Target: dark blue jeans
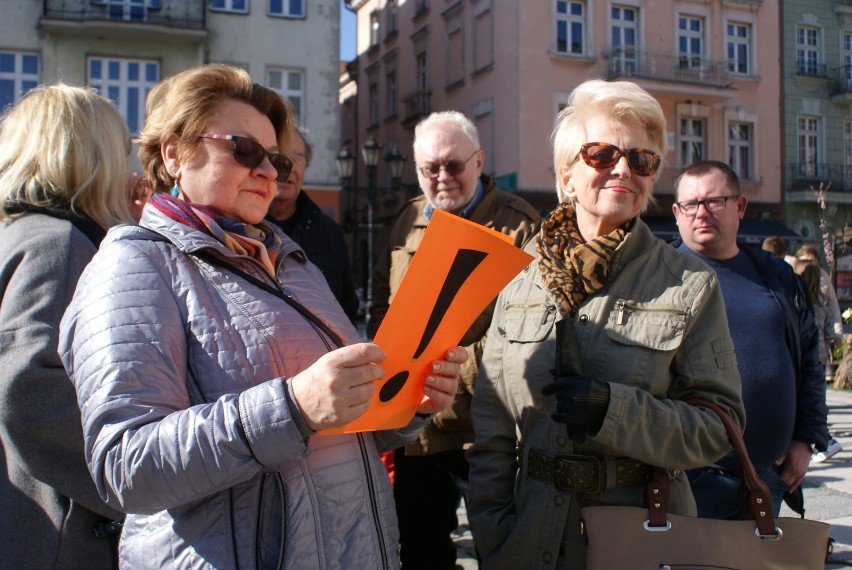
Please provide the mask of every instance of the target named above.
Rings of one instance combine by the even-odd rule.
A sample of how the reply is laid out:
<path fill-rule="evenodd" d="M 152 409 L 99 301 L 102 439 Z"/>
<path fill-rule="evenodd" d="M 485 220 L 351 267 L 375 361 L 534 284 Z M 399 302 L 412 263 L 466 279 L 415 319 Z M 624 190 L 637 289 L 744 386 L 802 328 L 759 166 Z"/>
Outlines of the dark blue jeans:
<path fill-rule="evenodd" d="M 742 512 L 740 507 L 739 490 L 743 482 L 742 476 L 738 472 L 726 471 L 710 467 L 687 471 L 687 473 L 698 508 L 698 516 L 704 518 L 735 520 L 740 520 L 748 517 Z M 768 486 L 772 497 L 772 511 L 774 518 L 779 515 L 784 494 L 789 487 L 781 478 L 775 468 L 771 467 L 765 471 L 758 474 Z"/>

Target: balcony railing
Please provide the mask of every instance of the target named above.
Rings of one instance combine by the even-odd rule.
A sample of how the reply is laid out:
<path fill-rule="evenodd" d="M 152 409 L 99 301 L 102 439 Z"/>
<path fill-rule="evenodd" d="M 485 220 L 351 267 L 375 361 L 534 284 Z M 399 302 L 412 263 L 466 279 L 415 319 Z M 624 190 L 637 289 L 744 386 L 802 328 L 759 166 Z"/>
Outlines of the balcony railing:
<path fill-rule="evenodd" d="M 140 6 L 124 6 L 107 2 L 93 2 L 89 0 L 44 0 L 44 9 L 43 18 L 72 22 L 125 22 L 139 24 L 157 25 L 172 28 L 203 30 L 205 26 L 205 2 L 196 0 L 180 2 L 161 0 L 159 8 Z"/>
<path fill-rule="evenodd" d="M 852 66 L 848 65 L 835 68 L 834 73 L 833 84 L 831 88 L 831 96 L 835 95 L 852 94 Z"/>
<path fill-rule="evenodd" d="M 800 191 L 811 188 L 818 189 L 820 184 L 829 185 L 831 191 L 852 192 L 852 166 L 835 163 L 824 163 L 803 162 L 789 164 L 789 178 L 791 182 L 791 190 Z"/>
<path fill-rule="evenodd" d="M 803 60 L 797 60 L 796 65 L 796 74 L 800 76 L 820 78 L 829 78 L 827 65 L 823 64 L 819 64 L 811 61 Z"/>
<path fill-rule="evenodd" d="M 427 117 L 431 112 L 431 90 L 417 91 L 403 98 L 403 102 L 405 110 L 405 114 L 401 124 L 405 128 L 413 128 L 421 119 Z"/>
<path fill-rule="evenodd" d="M 629 78 L 651 79 L 681 83 L 691 83 L 719 87 L 729 87 L 731 82 L 729 76 L 727 62 L 711 60 L 696 56 L 636 50 L 631 48 L 614 48 L 607 53 L 608 61 L 608 79 Z"/>

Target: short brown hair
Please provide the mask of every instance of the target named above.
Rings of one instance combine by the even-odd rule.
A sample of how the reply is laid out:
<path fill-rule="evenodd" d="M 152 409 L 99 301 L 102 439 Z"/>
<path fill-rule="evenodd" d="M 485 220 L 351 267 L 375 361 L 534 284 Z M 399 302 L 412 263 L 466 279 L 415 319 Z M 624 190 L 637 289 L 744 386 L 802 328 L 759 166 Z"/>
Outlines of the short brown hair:
<path fill-rule="evenodd" d="M 189 157 L 197 148 L 207 122 L 222 102 L 236 100 L 247 103 L 269 119 L 274 129 L 279 146 L 285 146 L 292 127 L 292 118 L 283 100 L 275 91 L 253 82 L 245 70 L 222 64 L 208 64 L 186 70 L 159 83 L 149 93 L 146 103 L 147 118 L 145 126 L 138 139 L 140 162 L 145 173 L 146 182 L 154 192 L 168 191 L 174 183 L 166 168 L 161 153 L 161 144 L 172 135 L 179 136 L 179 153 Z"/>
<path fill-rule="evenodd" d="M 762 244 L 762 249 L 768 251 L 780 259 L 784 259 L 786 252 L 786 247 L 782 239 L 776 235 L 766 237 Z"/>
<path fill-rule="evenodd" d="M 728 165 L 724 162 L 711 160 L 706 160 L 702 161 L 698 161 L 684 168 L 676 178 L 674 182 L 675 200 L 677 201 L 680 182 L 684 176 L 690 176 L 699 177 L 710 173 L 714 170 L 720 171 L 724 176 L 728 189 L 735 195 L 740 195 L 740 187 L 739 178 L 735 171 Z"/>

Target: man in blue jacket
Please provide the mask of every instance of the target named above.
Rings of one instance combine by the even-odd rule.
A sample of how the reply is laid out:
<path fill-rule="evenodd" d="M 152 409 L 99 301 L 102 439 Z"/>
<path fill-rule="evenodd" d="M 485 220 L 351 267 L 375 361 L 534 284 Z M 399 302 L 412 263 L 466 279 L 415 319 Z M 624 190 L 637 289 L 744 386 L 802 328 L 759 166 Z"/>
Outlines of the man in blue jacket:
<path fill-rule="evenodd" d="M 808 468 L 813 446 L 825 450 L 828 439 L 824 373 L 818 355 L 818 330 L 799 280 L 789 265 L 760 249 L 736 243 L 737 231 L 749 200 L 741 193 L 737 175 L 727 164 L 704 160 L 688 167 L 676 178 L 674 213 L 682 240 L 673 245 L 701 258 L 716 272 L 725 298 L 726 310 L 741 378 L 746 415 L 745 443 L 752 461 L 772 493 L 774 515 L 778 515 L 784 495 L 798 490 Z M 727 519 L 742 518 L 738 493 L 742 478 L 739 461 L 733 452 L 710 466 L 689 473 L 700 517 Z"/>

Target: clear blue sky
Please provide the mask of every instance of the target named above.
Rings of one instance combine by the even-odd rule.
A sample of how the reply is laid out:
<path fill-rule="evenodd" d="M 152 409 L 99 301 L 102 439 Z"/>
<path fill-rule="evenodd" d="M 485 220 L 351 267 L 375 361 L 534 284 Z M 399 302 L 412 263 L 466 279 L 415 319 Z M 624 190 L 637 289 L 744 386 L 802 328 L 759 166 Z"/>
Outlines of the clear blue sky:
<path fill-rule="evenodd" d="M 355 58 L 356 51 L 355 36 L 355 15 L 345 7 L 344 0 L 340 0 L 341 18 L 340 49 L 340 59 L 343 61 L 350 61 Z"/>

